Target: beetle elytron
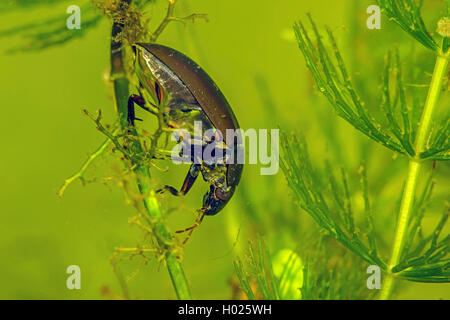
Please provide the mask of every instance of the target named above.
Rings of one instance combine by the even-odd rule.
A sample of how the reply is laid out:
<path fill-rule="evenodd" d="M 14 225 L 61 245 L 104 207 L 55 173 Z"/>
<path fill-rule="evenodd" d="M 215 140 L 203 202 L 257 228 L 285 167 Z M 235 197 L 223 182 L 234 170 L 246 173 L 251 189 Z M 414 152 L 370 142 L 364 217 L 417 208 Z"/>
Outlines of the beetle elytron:
<path fill-rule="evenodd" d="M 135 53 L 135 68 L 139 82 L 139 86 L 147 92 L 161 104 L 165 93 L 169 94 L 164 113 L 164 121 L 172 127 L 181 128 L 193 125 L 193 121 L 201 121 L 203 127 L 216 129 L 223 133 L 225 144 L 236 146 L 236 141 L 227 141 L 225 134 L 227 129 L 239 129 L 238 123 L 232 110 L 221 91 L 203 69 L 185 55 L 171 48 L 161 45 L 145 43 L 139 43 L 132 46 Z M 210 184 L 208 192 L 204 195 L 202 207 L 199 211 L 205 215 L 215 215 L 226 205 L 231 198 L 240 179 L 244 165 L 232 163 L 217 164 L 195 163 L 193 160 L 180 191 L 166 185 L 166 189 L 175 195 L 185 195 L 190 189 L 201 171 L 204 180 Z M 128 121 L 130 125 L 134 125 L 134 103 L 147 110 L 146 103 L 143 97 L 136 95 L 131 95 L 128 102 Z"/>

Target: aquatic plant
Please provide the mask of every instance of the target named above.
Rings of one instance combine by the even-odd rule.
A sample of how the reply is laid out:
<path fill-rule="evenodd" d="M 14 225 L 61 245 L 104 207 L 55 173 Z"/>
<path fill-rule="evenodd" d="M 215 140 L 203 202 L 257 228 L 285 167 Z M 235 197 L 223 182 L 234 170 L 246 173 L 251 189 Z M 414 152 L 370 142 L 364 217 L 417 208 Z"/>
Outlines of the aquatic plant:
<path fill-rule="evenodd" d="M 298 44 L 320 92 L 325 96 L 337 115 L 375 142 L 392 151 L 395 155 L 407 158 L 406 179 L 401 195 L 398 216 L 391 215 L 391 224 L 397 224 L 390 257 L 385 259 L 386 254 L 377 248 L 378 236 L 374 228 L 372 203 L 378 200 L 370 198 L 364 161 L 359 171 L 364 205 L 365 224 L 359 226 L 355 221 L 355 210 L 346 172 L 343 168 L 338 179 L 331 165 L 327 163 L 323 172 L 316 169 L 308 154 L 305 138 L 285 135 L 283 144 L 284 154 L 281 165 L 299 206 L 311 215 L 318 225 L 349 250 L 369 263 L 385 270 L 386 277 L 379 298 L 386 299 L 390 296 L 394 277 L 420 282 L 450 282 L 450 261 L 448 257 L 450 241 L 449 235 L 442 234 L 449 215 L 448 203 L 444 205 L 442 216 L 432 232 L 424 236 L 421 223 L 430 200 L 434 184 L 433 172 L 437 162 L 449 159 L 449 123 L 448 110 L 443 110 L 440 116 L 436 115 L 440 95 L 444 88 L 450 56 L 447 33 L 438 41 L 428 32 L 420 14 L 422 2 L 409 0 L 395 1 L 377 1 L 385 14 L 418 42 L 434 53 L 435 65 L 425 102 L 421 103 L 408 97 L 403 72 L 402 60 L 397 50 L 391 50 L 386 55 L 381 89 L 383 120 L 363 102 L 347 68 L 332 31 L 326 28 L 326 37 L 321 34 L 312 18 L 308 15 L 313 31 L 311 36 L 300 20 L 294 27 Z M 421 170 L 427 170 L 429 177 L 421 189 L 419 181 Z M 450 5 L 447 0 L 449 14 Z"/>

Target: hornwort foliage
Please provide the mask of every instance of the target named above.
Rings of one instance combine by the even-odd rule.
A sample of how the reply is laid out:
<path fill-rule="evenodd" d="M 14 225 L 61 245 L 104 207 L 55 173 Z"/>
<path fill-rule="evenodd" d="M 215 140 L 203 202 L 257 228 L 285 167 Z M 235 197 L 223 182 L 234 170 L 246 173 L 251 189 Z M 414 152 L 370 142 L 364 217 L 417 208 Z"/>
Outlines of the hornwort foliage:
<path fill-rule="evenodd" d="M 354 211 L 346 172 L 341 170 L 340 178 L 336 177 L 328 162 L 323 170 L 318 170 L 310 161 L 305 140 L 284 135 L 281 166 L 298 205 L 310 215 L 320 227 L 349 250 L 369 263 L 377 265 L 386 272 L 387 277 L 383 284 L 380 298 L 385 299 L 390 296 L 394 277 L 420 282 L 450 282 L 450 235 L 442 234 L 449 215 L 448 204 L 444 204 L 445 209 L 439 222 L 429 234 L 424 234 L 421 227 L 423 218 L 431 197 L 434 184 L 431 174 L 421 193 L 417 183 L 420 171 L 429 160 L 440 161 L 449 159 L 449 119 L 447 110 L 439 121 L 433 117 L 446 78 L 450 54 L 448 47 L 449 38 L 445 37 L 438 41 L 428 32 L 421 16 L 422 1 L 404 0 L 379 0 L 379 4 L 385 14 L 418 42 L 435 53 L 436 63 L 425 103 L 419 106 L 416 99 L 408 98 L 402 74 L 401 59 L 397 50 L 386 53 L 384 70 L 382 76 L 381 103 L 384 119 L 379 119 L 365 106 L 352 81 L 331 29 L 326 28 L 326 36 L 322 36 L 312 18 L 308 15 L 312 30 L 311 35 L 300 20 L 294 27 L 297 42 L 319 90 L 327 99 L 338 115 L 355 128 L 374 141 L 409 160 L 405 185 L 400 198 L 399 215 L 391 218 L 397 226 L 391 253 L 380 252 L 377 247 L 379 238 L 374 230 L 371 204 L 377 200 L 369 197 L 365 164 L 361 166 L 360 174 L 364 206 L 365 224 L 358 226 L 354 216 L 360 213 Z M 446 2 L 450 14 L 450 1 Z"/>

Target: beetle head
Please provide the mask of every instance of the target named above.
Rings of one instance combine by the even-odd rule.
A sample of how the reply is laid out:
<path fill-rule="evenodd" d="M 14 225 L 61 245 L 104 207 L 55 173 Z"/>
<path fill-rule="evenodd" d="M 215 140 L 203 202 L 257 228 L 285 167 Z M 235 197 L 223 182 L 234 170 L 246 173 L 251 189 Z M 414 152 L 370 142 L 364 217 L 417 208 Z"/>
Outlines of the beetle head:
<path fill-rule="evenodd" d="M 202 210 L 205 215 L 214 215 L 221 211 L 231 198 L 234 192 L 235 187 L 229 187 L 225 189 L 221 187 L 215 187 L 214 185 L 210 185 L 210 190 L 204 195 L 203 202 L 203 208 Z"/>

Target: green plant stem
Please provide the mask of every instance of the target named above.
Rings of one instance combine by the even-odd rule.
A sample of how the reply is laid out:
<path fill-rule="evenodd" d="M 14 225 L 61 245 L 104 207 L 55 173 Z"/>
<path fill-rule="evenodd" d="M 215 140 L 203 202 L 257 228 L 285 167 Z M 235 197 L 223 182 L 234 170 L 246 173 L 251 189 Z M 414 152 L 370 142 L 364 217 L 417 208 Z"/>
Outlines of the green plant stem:
<path fill-rule="evenodd" d="M 150 38 L 150 42 L 155 42 L 159 36 L 165 28 L 169 22 L 173 19 L 173 15 L 175 4 L 177 0 L 168 0 L 169 4 L 166 16 L 158 27 L 153 33 Z"/>
<path fill-rule="evenodd" d="M 439 55 L 437 58 L 432 78 L 417 134 L 415 144 L 415 149 L 416 157 L 410 158 L 407 179 L 404 191 L 402 197 L 398 221 L 390 262 L 388 268 L 388 273 L 400 262 L 403 246 L 407 233 L 407 229 L 413 205 L 414 197 L 416 192 L 417 182 L 422 164 L 418 156 L 425 148 L 427 138 L 429 134 L 433 113 L 438 102 L 440 93 L 442 89 L 443 80 L 446 73 L 449 61 L 448 55 L 446 56 Z M 392 290 L 393 280 L 393 276 L 391 272 L 384 282 L 382 290 L 380 294 L 380 299 L 388 299 Z"/>
<path fill-rule="evenodd" d="M 77 179 L 82 179 L 84 174 L 94 160 L 103 153 L 110 144 L 112 142 L 111 141 L 108 137 L 102 144 L 93 154 L 89 155 L 89 157 L 78 171 L 70 177 L 65 180 L 64 183 L 59 190 L 57 194 L 60 198 L 62 197 L 66 189 L 71 183 Z"/>
<path fill-rule="evenodd" d="M 177 295 L 178 299 L 192 299 L 188 284 L 181 264 L 171 246 L 173 242 L 173 237 L 162 222 L 162 215 L 154 192 L 150 186 L 150 172 L 148 166 L 144 165 L 137 165 L 134 171 L 136 175 L 139 189 L 142 195 L 145 195 L 143 202 L 152 223 L 152 229 L 157 239 L 159 246 L 165 251 L 164 258 L 172 283 Z M 120 41 L 114 41 L 121 32 L 123 28 L 123 24 L 114 21 L 112 29 L 111 52 L 111 75 L 114 85 L 114 94 L 117 111 L 122 129 L 127 130 L 128 125 L 127 120 L 127 105 L 129 94 L 129 84 L 124 66 L 124 59 L 125 51 Z M 142 152 L 142 147 L 136 139 L 134 145 L 137 154 Z M 123 0 L 123 4 L 129 4 L 132 0 Z"/>

